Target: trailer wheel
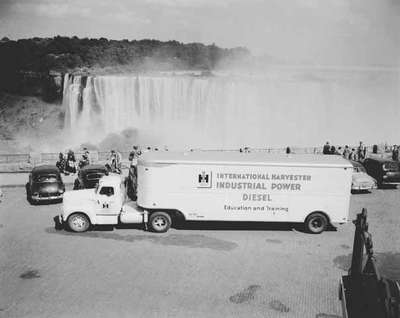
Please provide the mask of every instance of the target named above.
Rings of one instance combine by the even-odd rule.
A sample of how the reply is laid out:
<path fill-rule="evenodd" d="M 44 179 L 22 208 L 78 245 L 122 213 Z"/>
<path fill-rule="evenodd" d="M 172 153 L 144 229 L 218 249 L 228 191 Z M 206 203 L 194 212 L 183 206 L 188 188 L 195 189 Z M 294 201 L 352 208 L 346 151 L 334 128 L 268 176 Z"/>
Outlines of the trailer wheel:
<path fill-rule="evenodd" d="M 167 213 L 163 212 L 155 212 L 150 215 L 149 222 L 151 230 L 158 233 L 162 233 L 167 232 L 170 227 L 172 222 L 170 217 Z"/>
<path fill-rule="evenodd" d="M 85 214 L 81 213 L 75 213 L 71 215 L 70 215 L 67 220 L 68 226 L 72 231 L 77 232 L 84 232 L 88 230 L 90 226 L 90 221 L 88 217 Z"/>
<path fill-rule="evenodd" d="M 319 234 L 326 230 L 328 224 L 328 220 L 327 218 L 324 214 L 319 212 L 316 212 L 311 214 L 306 218 L 305 223 L 305 228 L 307 232 L 314 234 Z"/>

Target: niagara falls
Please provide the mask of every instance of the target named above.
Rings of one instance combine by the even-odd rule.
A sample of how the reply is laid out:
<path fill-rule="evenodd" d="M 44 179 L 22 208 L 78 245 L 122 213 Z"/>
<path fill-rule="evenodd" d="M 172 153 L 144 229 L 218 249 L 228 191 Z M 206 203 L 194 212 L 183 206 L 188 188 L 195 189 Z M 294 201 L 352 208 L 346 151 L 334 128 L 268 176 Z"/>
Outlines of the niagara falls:
<path fill-rule="evenodd" d="M 64 130 L 75 145 L 89 140 L 93 143 L 99 142 L 111 134 L 117 135 L 127 130 L 132 130 L 138 143 L 142 145 L 163 146 L 175 146 L 184 149 L 194 148 L 215 149 L 234 149 L 244 146 L 256 148 L 281 147 L 286 146 L 311 147 L 330 139 L 340 143 L 363 141 L 394 141 L 397 135 L 396 131 L 389 128 L 396 125 L 400 116 L 398 89 L 399 85 L 398 74 L 388 71 L 298 70 L 272 70 L 262 74 L 233 74 L 218 72 L 211 76 L 203 76 L 199 73 L 175 74 L 125 74 L 96 76 L 65 74 L 63 82 L 63 106 L 65 110 Z M 383 104 L 388 111 L 383 113 L 378 111 Z M 379 130 L 370 129 L 379 125 Z"/>

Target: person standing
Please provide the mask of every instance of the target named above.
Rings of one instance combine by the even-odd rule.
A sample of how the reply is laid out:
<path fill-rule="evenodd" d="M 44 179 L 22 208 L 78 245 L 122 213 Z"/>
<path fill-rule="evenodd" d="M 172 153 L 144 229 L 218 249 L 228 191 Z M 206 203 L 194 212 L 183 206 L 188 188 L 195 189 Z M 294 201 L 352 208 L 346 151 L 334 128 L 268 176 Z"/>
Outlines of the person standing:
<path fill-rule="evenodd" d="M 133 146 L 133 150 L 130 152 L 129 157 L 130 165 L 133 166 L 137 166 L 137 161 L 141 153 L 140 148 L 139 150 L 138 146 Z"/>
<path fill-rule="evenodd" d="M 349 156 L 349 160 L 356 161 L 358 161 L 358 158 L 357 153 L 355 149 L 356 148 L 352 148 Z"/>
<path fill-rule="evenodd" d="M 79 162 L 79 164 L 78 164 L 80 169 L 81 169 L 86 166 L 90 164 L 89 156 L 89 152 L 90 151 L 86 150 L 85 151 L 82 155 L 82 157 Z"/>
<path fill-rule="evenodd" d="M 357 150 L 358 161 L 363 161 L 365 159 L 366 153 L 366 147 L 364 146 L 362 141 L 360 141 Z"/>
<path fill-rule="evenodd" d="M 66 167 L 66 161 L 64 157 L 64 155 L 61 151 L 59 154 L 59 159 L 56 163 L 56 167 L 59 169 L 60 173 L 64 173 L 66 171 L 64 171 Z"/>
<path fill-rule="evenodd" d="M 331 144 L 327 141 L 325 145 L 323 147 L 323 154 L 330 154 L 331 149 L 330 145 Z"/>
<path fill-rule="evenodd" d="M 349 160 L 351 151 L 350 150 L 348 145 L 345 145 L 345 147 L 343 151 L 343 157 L 348 160 Z"/>
<path fill-rule="evenodd" d="M 108 165 L 111 171 L 111 172 L 120 173 L 121 173 L 121 154 L 118 152 L 114 150 L 111 150 L 107 165 Z"/>
<path fill-rule="evenodd" d="M 397 145 L 393 145 L 392 152 L 392 160 L 397 161 L 399 161 L 399 149 Z"/>
<path fill-rule="evenodd" d="M 133 146 L 133 150 L 130 152 L 129 156 L 130 166 L 129 173 L 127 181 L 127 188 L 129 197 L 133 200 L 136 201 L 137 197 L 137 167 L 138 159 L 141 154 L 141 150 L 137 146 Z"/>
<path fill-rule="evenodd" d="M 71 150 L 69 150 L 67 154 L 67 158 L 65 167 L 65 171 L 69 173 L 75 174 L 76 172 L 76 160 L 74 152 Z"/>

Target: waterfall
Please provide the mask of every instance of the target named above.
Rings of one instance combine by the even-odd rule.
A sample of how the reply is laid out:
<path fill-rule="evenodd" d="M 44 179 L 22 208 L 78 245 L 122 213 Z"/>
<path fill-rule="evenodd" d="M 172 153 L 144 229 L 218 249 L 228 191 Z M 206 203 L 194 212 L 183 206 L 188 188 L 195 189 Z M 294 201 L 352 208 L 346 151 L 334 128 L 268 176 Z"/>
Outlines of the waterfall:
<path fill-rule="evenodd" d="M 332 75 L 305 76 L 297 74 L 259 77 L 253 76 L 229 76 L 223 75 L 206 77 L 183 75 L 128 75 L 86 76 L 65 74 L 63 102 L 65 109 L 65 129 L 72 140 L 79 144 L 83 142 L 97 143 L 110 134 L 118 134 L 129 129 L 137 132 L 137 144 L 191 146 L 189 147 L 228 148 L 244 146 L 257 147 L 284 146 L 288 145 L 307 146 L 318 145 L 328 140 L 338 143 L 356 143 L 358 139 L 366 141 L 376 136 L 366 129 L 360 129 L 359 120 L 363 121 L 362 127 L 371 125 L 380 117 L 372 112 L 388 97 L 384 89 L 377 90 L 376 80 L 358 74 Z M 389 105 L 393 110 L 393 117 L 399 120 L 398 100 L 389 100 Z"/>

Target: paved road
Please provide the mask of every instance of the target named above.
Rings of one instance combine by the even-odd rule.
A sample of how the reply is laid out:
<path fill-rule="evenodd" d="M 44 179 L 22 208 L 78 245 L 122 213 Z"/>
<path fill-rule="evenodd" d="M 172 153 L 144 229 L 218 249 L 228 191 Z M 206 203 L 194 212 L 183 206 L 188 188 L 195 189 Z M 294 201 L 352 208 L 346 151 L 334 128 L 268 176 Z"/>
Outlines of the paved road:
<path fill-rule="evenodd" d="M 286 227 L 252 226 L 223 229 L 215 224 L 206 226 L 193 225 L 184 229 L 172 229 L 166 234 L 154 234 L 133 228 L 115 229 L 111 231 L 105 229 L 79 234 L 54 230 L 53 217 L 59 213 L 61 204 L 32 206 L 25 201 L 24 188 L 4 188 L 5 198 L 0 207 L 0 317 L 247 317 L 287 317 L 336 318 L 341 316 L 340 304 L 337 298 L 338 280 L 349 265 L 354 228 L 351 223 L 339 227 L 338 231 L 326 232 L 320 235 L 309 235 Z M 365 205 L 369 210 L 369 222 L 380 267 L 385 275 L 399 279 L 400 257 L 400 218 L 398 208 L 400 204 L 400 190 L 376 190 L 373 194 L 353 195 L 351 205 L 352 219 Z"/>

